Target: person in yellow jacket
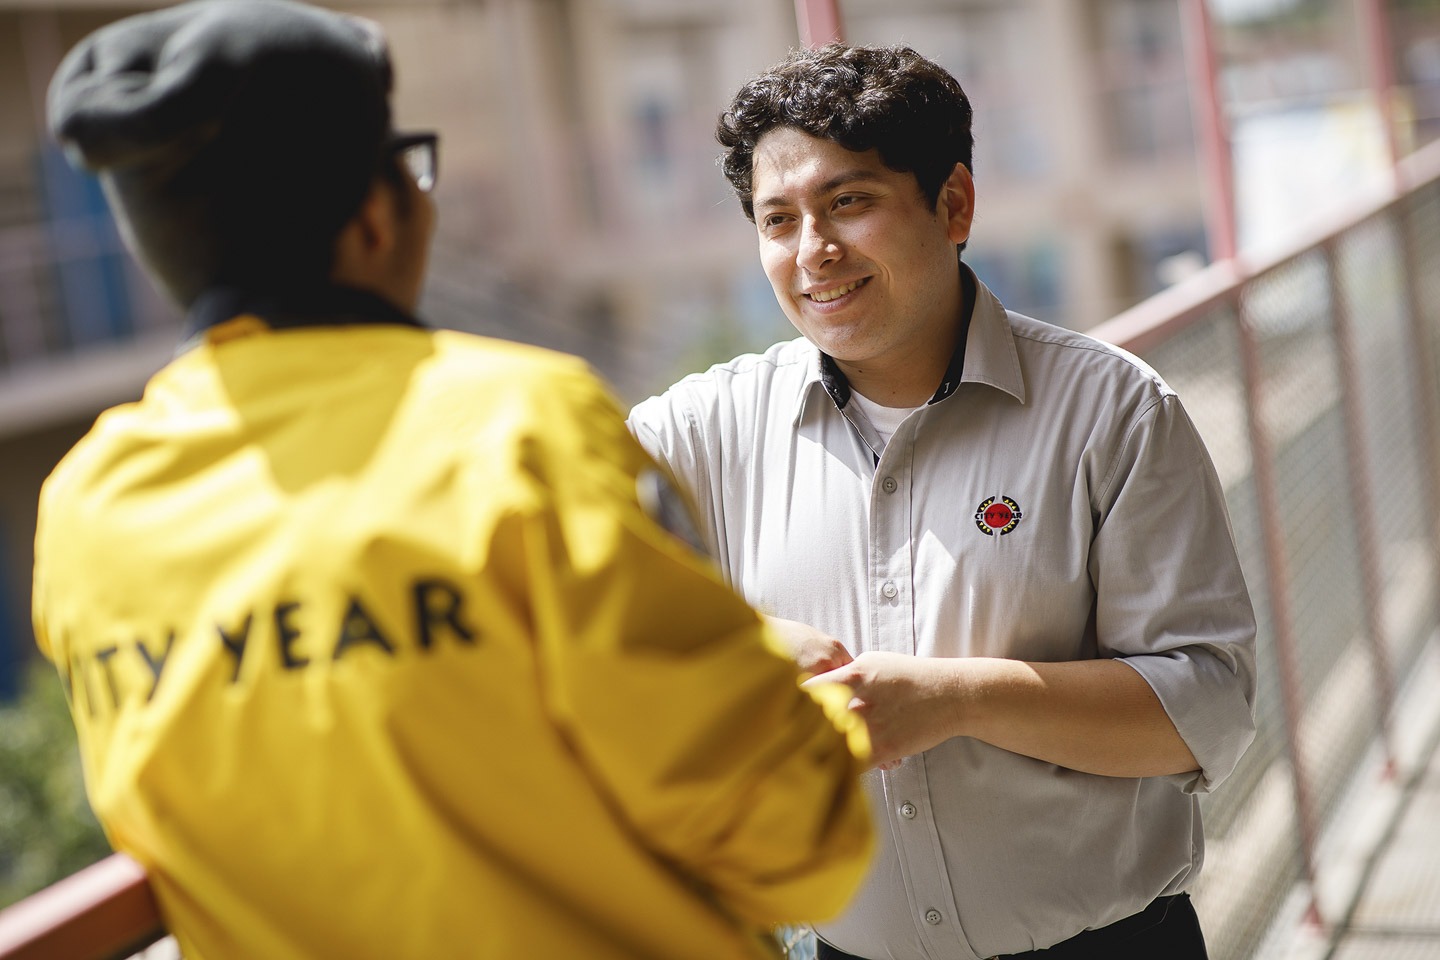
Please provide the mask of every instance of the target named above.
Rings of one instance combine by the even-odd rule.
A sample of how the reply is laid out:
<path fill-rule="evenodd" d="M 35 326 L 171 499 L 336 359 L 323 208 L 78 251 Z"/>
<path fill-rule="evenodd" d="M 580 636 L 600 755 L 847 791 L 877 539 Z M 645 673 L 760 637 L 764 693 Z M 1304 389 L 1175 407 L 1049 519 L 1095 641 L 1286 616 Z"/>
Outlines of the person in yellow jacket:
<path fill-rule="evenodd" d="M 141 401 L 107 411 L 47 480 L 41 497 L 32 606 L 38 642 L 67 681 L 91 800 L 113 844 L 146 866 L 163 912 L 186 958 L 750 958 L 776 954 L 771 925 L 837 913 L 862 876 L 872 836 L 857 779 L 868 744 L 840 686 L 805 691 L 772 633 L 686 541 L 684 504 L 626 430 L 618 405 L 581 361 L 529 347 L 424 327 L 415 319 L 434 214 L 435 136 L 395 134 L 389 118 L 390 66 L 381 36 L 365 22 L 283 0 L 203 0 L 126 19 L 92 34 L 67 57 L 50 89 L 50 125 L 73 158 L 99 173 L 127 240 L 162 288 L 187 308 L 191 335 L 180 355 L 151 380 Z"/>

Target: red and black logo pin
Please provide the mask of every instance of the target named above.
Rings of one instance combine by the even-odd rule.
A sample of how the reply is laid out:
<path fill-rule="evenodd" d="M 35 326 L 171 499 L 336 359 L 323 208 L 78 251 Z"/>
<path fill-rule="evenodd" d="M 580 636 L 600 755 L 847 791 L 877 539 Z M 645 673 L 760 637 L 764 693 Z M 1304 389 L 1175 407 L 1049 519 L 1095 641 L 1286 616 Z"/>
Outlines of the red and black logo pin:
<path fill-rule="evenodd" d="M 979 530 L 987 536 L 1004 535 L 1013 531 L 1022 520 L 1023 514 L 1017 502 L 1007 496 L 986 498 L 975 510 L 974 518 Z"/>

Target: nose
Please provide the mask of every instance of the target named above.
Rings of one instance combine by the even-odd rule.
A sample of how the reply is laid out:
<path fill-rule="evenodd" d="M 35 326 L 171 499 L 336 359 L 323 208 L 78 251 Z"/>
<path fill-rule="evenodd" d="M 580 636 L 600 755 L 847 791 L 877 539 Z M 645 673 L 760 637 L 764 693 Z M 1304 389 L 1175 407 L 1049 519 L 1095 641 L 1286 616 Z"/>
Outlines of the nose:
<path fill-rule="evenodd" d="M 841 248 L 832 231 L 816 217 L 808 216 L 802 220 L 797 260 L 797 264 L 808 271 L 814 272 L 839 259 L 841 255 Z"/>

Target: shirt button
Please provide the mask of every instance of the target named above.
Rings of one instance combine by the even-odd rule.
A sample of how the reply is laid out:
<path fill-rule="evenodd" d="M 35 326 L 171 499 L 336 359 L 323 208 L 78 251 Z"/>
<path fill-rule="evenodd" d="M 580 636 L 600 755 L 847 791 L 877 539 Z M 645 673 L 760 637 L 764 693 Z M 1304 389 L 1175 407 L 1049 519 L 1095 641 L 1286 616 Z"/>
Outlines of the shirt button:
<path fill-rule="evenodd" d="M 882 482 L 882 489 L 887 493 L 894 493 L 898 487 L 897 481 L 892 477 L 886 476 Z"/>
<path fill-rule="evenodd" d="M 906 819 L 914 819 L 918 810 L 913 803 L 906 802 L 901 804 L 899 811 L 902 816 Z"/>
<path fill-rule="evenodd" d="M 881 593 L 888 599 L 892 599 L 896 597 L 898 593 L 898 589 L 896 585 L 893 581 L 886 581 L 881 588 Z"/>
<path fill-rule="evenodd" d="M 939 925 L 942 921 L 942 915 L 938 910 L 932 909 L 926 912 L 924 916 L 926 923 L 933 925 Z"/>

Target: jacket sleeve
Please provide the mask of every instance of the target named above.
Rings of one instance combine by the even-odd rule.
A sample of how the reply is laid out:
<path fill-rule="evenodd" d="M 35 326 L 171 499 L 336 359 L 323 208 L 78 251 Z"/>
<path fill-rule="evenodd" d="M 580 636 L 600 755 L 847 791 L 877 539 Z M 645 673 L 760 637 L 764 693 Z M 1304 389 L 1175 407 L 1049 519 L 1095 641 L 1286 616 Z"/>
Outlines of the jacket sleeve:
<path fill-rule="evenodd" d="M 1209 792 L 1231 773 L 1255 735 L 1254 704 L 1256 687 L 1254 614 L 1234 544 L 1222 489 L 1209 456 L 1178 398 L 1167 392 L 1137 416 L 1100 492 L 1098 529 L 1092 545 L 1090 567 L 1097 594 L 1096 631 L 1101 655 L 1119 657 L 1148 681 L 1200 766 L 1199 772 L 1174 778 L 1186 792 Z"/>
<path fill-rule="evenodd" d="M 712 563 L 667 527 L 664 512 L 647 505 L 636 487 L 654 486 L 656 467 L 629 434 L 614 402 L 599 385 L 581 377 L 566 391 L 552 392 L 547 436 L 530 444 L 526 465 L 540 505 L 525 521 L 519 553 L 534 620 L 548 711 L 595 783 L 643 842 L 737 914 L 761 924 L 824 918 L 841 910 L 863 875 L 873 837 L 858 776 L 869 748 L 862 722 L 845 708 L 850 694 L 838 685 L 813 695 L 799 688 L 794 663 L 782 655 L 758 616 L 720 580 Z"/>

